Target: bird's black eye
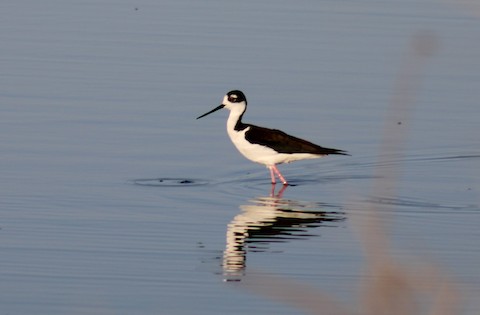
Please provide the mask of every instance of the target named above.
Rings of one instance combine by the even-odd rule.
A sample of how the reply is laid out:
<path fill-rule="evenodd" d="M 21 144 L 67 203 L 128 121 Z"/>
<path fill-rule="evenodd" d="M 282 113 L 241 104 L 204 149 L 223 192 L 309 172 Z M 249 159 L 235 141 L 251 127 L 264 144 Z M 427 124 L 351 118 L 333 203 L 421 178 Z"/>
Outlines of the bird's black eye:
<path fill-rule="evenodd" d="M 233 94 L 231 95 L 229 95 L 228 98 L 229 101 L 234 103 L 238 101 L 238 99 L 237 95 Z"/>

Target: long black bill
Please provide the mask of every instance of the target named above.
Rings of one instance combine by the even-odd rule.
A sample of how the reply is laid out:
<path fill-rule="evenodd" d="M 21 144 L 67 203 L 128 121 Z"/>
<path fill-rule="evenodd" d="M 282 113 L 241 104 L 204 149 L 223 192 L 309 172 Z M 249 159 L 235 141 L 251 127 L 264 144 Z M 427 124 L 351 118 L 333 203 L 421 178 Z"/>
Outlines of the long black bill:
<path fill-rule="evenodd" d="M 196 118 L 197 119 L 201 118 L 210 114 L 223 108 L 225 105 L 222 104 L 212 110 Z"/>

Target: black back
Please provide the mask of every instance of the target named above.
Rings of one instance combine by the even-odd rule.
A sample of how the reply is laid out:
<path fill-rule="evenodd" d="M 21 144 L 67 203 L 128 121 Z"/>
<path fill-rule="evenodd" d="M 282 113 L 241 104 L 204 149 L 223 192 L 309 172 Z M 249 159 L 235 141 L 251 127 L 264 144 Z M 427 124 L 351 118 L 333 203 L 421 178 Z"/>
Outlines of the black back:
<path fill-rule="evenodd" d="M 247 141 L 253 143 L 270 147 L 279 153 L 285 153 L 289 154 L 294 153 L 305 153 L 323 155 L 335 154 L 340 155 L 350 155 L 342 150 L 322 147 L 305 140 L 291 136 L 279 130 L 260 127 L 253 125 L 245 124 L 241 124 L 243 128 L 250 127 L 250 128 L 245 135 Z"/>

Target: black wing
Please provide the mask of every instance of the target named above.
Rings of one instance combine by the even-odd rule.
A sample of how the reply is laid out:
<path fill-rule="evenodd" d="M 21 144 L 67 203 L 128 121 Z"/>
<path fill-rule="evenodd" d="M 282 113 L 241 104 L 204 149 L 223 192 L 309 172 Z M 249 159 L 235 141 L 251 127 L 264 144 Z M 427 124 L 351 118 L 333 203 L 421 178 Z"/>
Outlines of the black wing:
<path fill-rule="evenodd" d="M 302 139 L 291 136 L 279 130 L 260 127 L 252 125 L 247 126 L 251 128 L 245 134 L 246 138 L 249 142 L 270 147 L 280 153 L 305 153 L 323 155 L 335 154 L 340 155 L 350 155 L 342 150 L 322 147 Z"/>

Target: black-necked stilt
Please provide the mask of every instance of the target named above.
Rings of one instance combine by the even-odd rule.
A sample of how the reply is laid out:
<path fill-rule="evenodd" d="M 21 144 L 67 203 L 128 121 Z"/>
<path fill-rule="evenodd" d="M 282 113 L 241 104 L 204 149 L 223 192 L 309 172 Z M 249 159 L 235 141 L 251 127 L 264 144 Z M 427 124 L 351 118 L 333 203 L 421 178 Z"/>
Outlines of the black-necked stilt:
<path fill-rule="evenodd" d="M 279 130 L 266 128 L 243 123 L 242 119 L 247 107 L 247 101 L 244 93 L 238 90 L 234 90 L 229 92 L 224 96 L 222 104 L 210 111 L 196 118 L 201 118 L 225 107 L 231 111 L 227 121 L 227 131 L 231 140 L 238 150 L 249 160 L 265 165 L 269 168 L 272 182 L 272 184 L 276 184 L 275 175 L 277 175 L 284 185 L 289 184 L 277 168 L 275 164 L 288 163 L 299 160 L 318 158 L 329 154 L 348 155 L 345 151 L 331 148 L 322 147 L 302 139 L 291 136 Z"/>

